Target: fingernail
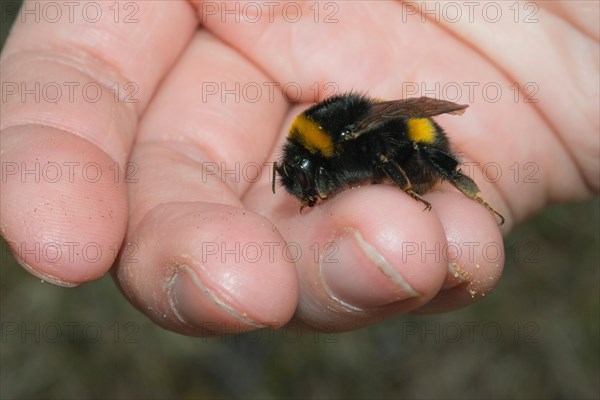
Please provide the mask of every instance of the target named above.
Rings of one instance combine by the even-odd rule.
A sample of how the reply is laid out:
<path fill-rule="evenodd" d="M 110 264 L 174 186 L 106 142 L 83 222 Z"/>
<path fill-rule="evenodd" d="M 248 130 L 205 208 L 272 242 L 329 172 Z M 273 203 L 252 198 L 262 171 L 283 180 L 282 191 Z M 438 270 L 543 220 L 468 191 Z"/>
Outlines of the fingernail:
<path fill-rule="evenodd" d="M 335 257 L 325 257 L 321 259 L 320 271 L 324 287 L 330 296 L 345 307 L 351 309 L 380 306 L 420 296 L 418 292 L 411 286 L 399 270 L 394 267 L 372 244 L 366 241 L 360 232 L 354 228 L 349 228 L 343 237 L 336 240 Z"/>
<path fill-rule="evenodd" d="M 225 324 L 218 327 L 225 333 L 239 332 L 243 325 L 259 329 L 266 326 L 252 320 L 247 314 L 236 309 L 225 297 L 224 293 L 219 293 L 209 288 L 210 282 L 204 282 L 194 268 L 187 265 L 181 265 L 175 275 L 167 284 L 169 306 L 178 320 L 189 327 L 205 329 L 209 329 L 217 325 L 214 321 Z"/>
<path fill-rule="evenodd" d="M 448 262 L 448 274 L 442 286 L 441 290 L 447 290 L 455 287 L 467 282 L 471 281 L 468 274 L 460 265 L 455 262 Z"/>
<path fill-rule="evenodd" d="M 35 269 L 30 266 L 24 261 L 15 255 L 15 259 L 19 265 L 20 265 L 31 274 L 40 279 L 44 282 L 48 282 L 55 285 L 68 288 L 77 286 L 80 284 L 66 281 L 50 275 L 41 272 Z"/>

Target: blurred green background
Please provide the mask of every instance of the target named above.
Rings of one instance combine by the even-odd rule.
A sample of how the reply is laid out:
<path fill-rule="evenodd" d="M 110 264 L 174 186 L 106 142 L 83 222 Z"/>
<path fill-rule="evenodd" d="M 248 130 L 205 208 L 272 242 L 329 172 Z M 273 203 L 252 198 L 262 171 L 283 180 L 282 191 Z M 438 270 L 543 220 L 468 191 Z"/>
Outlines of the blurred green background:
<path fill-rule="evenodd" d="M 214 338 L 188 338 L 157 327 L 129 305 L 108 277 L 67 291 L 39 281 L 16 264 L 2 241 L 0 280 L 1 339 L 0 344 L 0 395 L 1 399 L 42 398 L 72 399 L 89 398 L 370 398 L 596 398 L 600 397 L 599 291 L 600 202 L 596 199 L 584 203 L 551 207 L 514 230 L 505 240 L 507 260 L 504 276 L 495 291 L 475 305 L 450 313 L 424 317 L 402 316 L 371 327 L 344 334 L 299 334 L 293 329 Z M 9 28 L 11 11 L 3 7 L 1 38 L 2 45 Z"/>

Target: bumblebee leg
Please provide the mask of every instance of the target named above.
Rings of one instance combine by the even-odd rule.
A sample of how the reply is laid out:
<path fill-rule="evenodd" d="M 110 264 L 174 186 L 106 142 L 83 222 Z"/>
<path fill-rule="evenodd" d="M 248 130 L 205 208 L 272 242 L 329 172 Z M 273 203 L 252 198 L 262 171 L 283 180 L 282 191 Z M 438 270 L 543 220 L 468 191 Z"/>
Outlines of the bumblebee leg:
<path fill-rule="evenodd" d="M 499 225 L 503 225 L 506 219 L 486 202 L 480 195 L 480 190 L 475 182 L 470 178 L 460 172 L 458 161 L 450 155 L 436 149 L 427 146 L 424 153 L 427 155 L 429 161 L 436 169 L 444 179 L 448 181 L 461 192 L 468 197 L 477 201 L 498 217 L 500 221 Z"/>
<path fill-rule="evenodd" d="M 413 187 L 404 170 L 398 165 L 384 156 L 380 156 L 379 160 L 380 162 L 379 166 L 386 175 L 389 178 L 407 194 L 416 200 L 426 205 L 425 206 L 424 210 L 430 210 L 433 206 L 413 190 Z"/>
<path fill-rule="evenodd" d="M 500 221 L 499 225 L 503 225 L 505 221 L 505 218 L 480 196 L 480 190 L 474 181 L 467 176 L 457 171 L 453 175 L 451 179 L 448 179 L 451 184 L 468 197 L 477 201 L 498 217 Z"/>

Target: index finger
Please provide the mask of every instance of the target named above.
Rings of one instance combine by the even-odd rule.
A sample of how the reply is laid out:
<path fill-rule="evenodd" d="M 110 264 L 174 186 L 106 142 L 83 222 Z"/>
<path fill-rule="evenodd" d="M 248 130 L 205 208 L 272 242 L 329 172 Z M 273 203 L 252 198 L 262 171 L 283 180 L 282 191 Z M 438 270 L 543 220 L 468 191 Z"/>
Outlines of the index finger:
<path fill-rule="evenodd" d="M 70 286 L 102 276 L 111 266 L 124 236 L 127 218 L 126 181 L 131 180 L 135 165 L 126 174 L 127 160 L 137 129 L 138 116 L 143 112 L 162 78 L 176 60 L 197 26 L 196 15 L 187 3 L 143 2 L 56 2 L 48 3 L 31 1 L 23 4 L 1 57 L 2 85 L 2 120 L 0 124 L 2 175 L 0 232 L 10 245 L 19 261 L 32 273 L 56 284 Z"/>

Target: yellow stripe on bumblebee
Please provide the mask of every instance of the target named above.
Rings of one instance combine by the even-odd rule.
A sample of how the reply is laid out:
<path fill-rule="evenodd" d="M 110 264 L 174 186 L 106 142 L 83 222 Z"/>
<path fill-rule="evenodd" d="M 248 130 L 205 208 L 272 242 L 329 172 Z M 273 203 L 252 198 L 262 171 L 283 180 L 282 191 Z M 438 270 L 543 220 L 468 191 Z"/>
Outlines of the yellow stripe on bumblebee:
<path fill-rule="evenodd" d="M 420 143 L 431 144 L 435 143 L 436 137 L 436 129 L 432 122 L 430 118 L 410 118 L 407 122 L 407 132 L 409 140 Z"/>
<path fill-rule="evenodd" d="M 334 153 L 334 144 L 330 136 L 323 130 L 321 126 L 311 119 L 302 114 L 301 114 L 293 121 L 288 138 L 297 140 L 302 145 L 313 154 L 320 153 L 325 157 L 332 157 Z"/>

